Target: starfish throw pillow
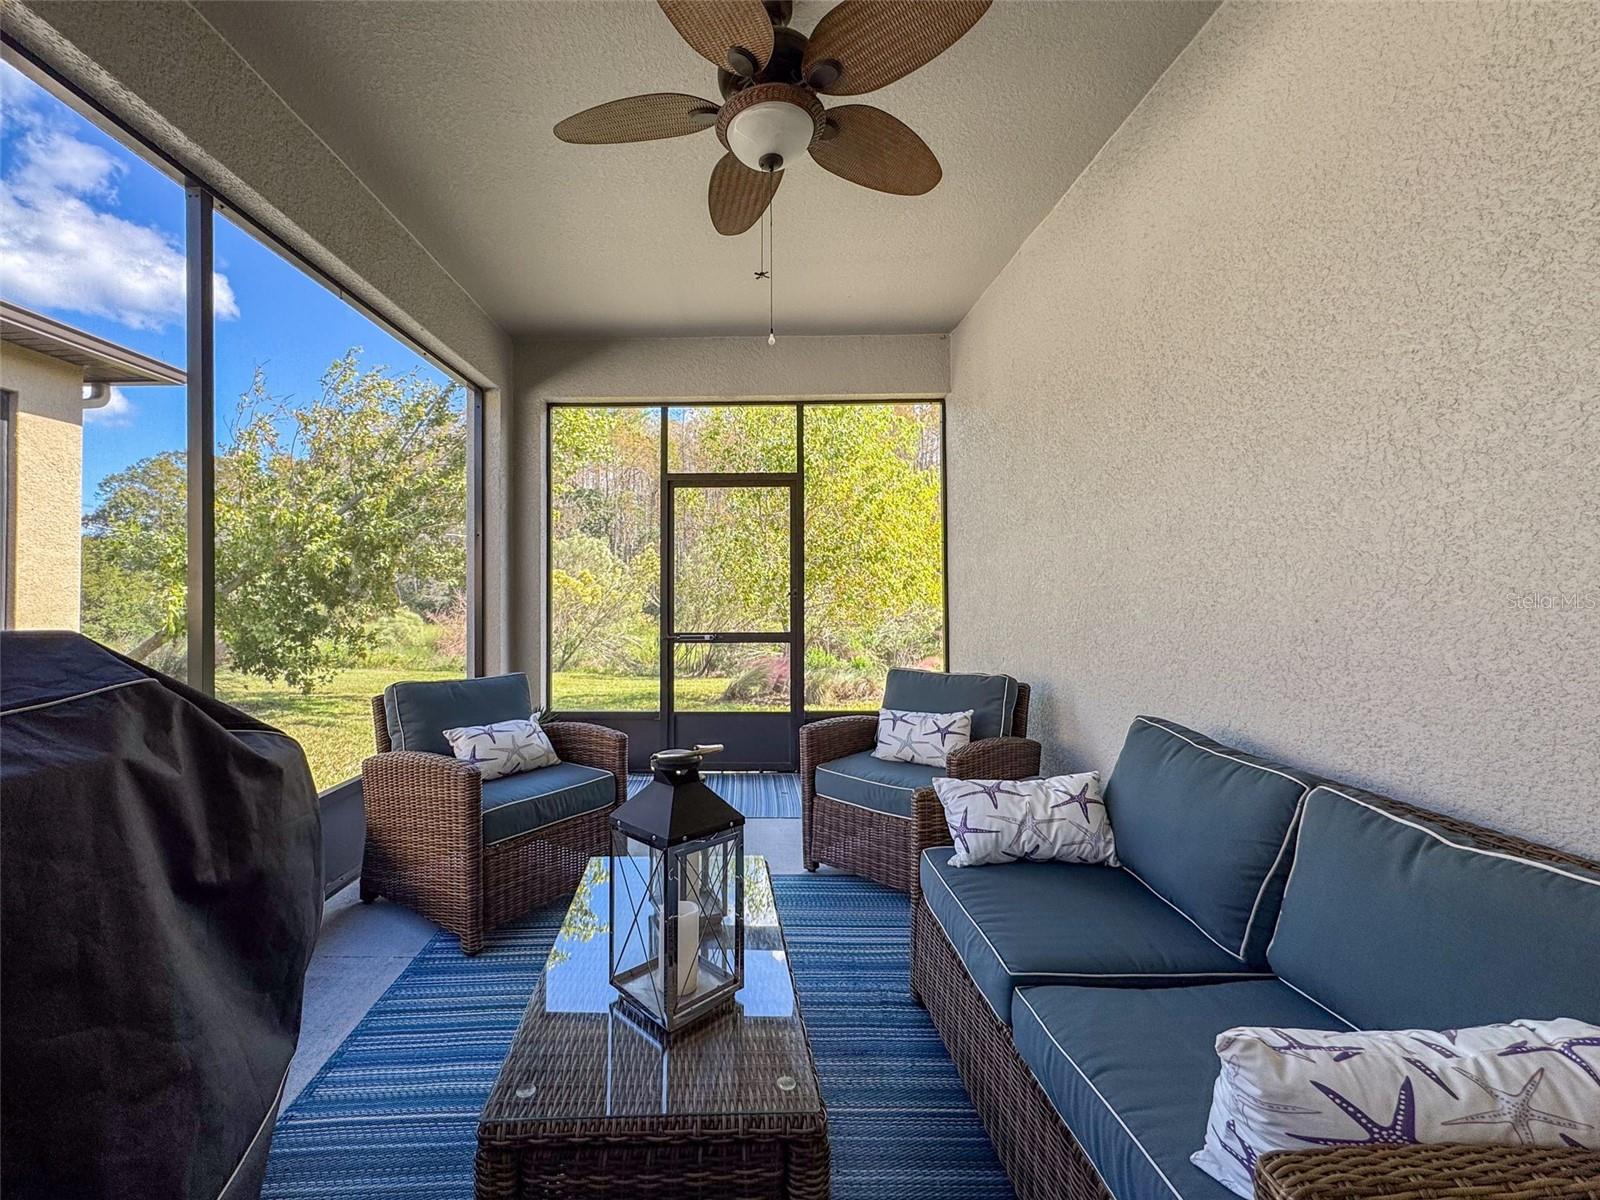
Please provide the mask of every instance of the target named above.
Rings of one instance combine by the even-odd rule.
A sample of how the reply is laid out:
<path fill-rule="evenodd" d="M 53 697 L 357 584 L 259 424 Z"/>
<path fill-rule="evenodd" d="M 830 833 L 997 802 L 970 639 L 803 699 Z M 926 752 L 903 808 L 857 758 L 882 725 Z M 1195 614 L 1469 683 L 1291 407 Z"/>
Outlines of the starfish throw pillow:
<path fill-rule="evenodd" d="M 1335 1032 L 1247 1027 L 1225 1030 L 1215 1041 L 1221 1064 L 1203 1145 L 1191 1161 L 1241 1197 L 1252 1197 L 1252 1174 L 1257 1158 L 1269 1151 L 1349 1146 L 1449 1143 L 1546 1146 L 1595 1145 L 1600 1135 L 1600 1027 L 1565 1018 L 1440 1031 Z"/>
<path fill-rule="evenodd" d="M 942 806 L 955 849 L 950 862 L 957 867 L 1024 861 L 1056 861 L 1117 866 L 1114 841 L 1097 771 L 1049 778 L 1014 781 L 933 779 L 933 786 Z"/>
<path fill-rule="evenodd" d="M 971 740 L 972 710 L 954 713 L 928 713 L 883 709 L 879 714 L 877 741 L 872 756 L 887 761 L 907 762 L 936 767 L 946 767 L 948 753 L 967 745 Z"/>
<path fill-rule="evenodd" d="M 476 766 L 485 781 L 552 765 L 560 761 L 547 735 L 535 719 L 494 722 L 488 725 L 447 729 L 442 732 L 457 759 Z"/>

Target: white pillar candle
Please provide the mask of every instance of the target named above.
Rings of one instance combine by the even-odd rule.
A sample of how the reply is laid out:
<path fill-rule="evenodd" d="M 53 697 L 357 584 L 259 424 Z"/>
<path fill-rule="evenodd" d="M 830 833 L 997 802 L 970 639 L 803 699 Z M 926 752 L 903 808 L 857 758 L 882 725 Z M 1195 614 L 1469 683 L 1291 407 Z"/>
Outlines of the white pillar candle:
<path fill-rule="evenodd" d="M 679 996 L 690 996 L 698 990 L 698 950 L 700 938 L 701 907 L 692 901 L 682 900 L 678 904 L 677 923 L 677 992 Z"/>

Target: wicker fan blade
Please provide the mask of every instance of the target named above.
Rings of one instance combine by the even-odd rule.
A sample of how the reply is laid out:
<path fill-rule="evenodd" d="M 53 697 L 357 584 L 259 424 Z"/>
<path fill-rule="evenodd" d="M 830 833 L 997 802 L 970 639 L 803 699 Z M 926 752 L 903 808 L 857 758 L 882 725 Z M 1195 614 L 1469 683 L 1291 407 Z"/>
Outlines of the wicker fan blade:
<path fill-rule="evenodd" d="M 645 141 L 686 135 L 714 126 L 719 108 L 715 102 L 684 94 L 658 93 L 624 98 L 592 107 L 563 120 L 554 127 L 555 136 L 565 142 L 579 144 L 609 144 Z"/>
<path fill-rule="evenodd" d="M 754 170 L 745 166 L 729 152 L 718 162 L 711 175 L 708 194 L 708 202 L 713 225 L 720 234 L 732 236 L 745 232 L 758 221 L 770 203 L 781 182 L 782 171 L 770 173 Z"/>
<path fill-rule="evenodd" d="M 736 74 L 752 74 L 765 66 L 773 50 L 774 36 L 772 23 L 761 0 L 658 0 L 660 8 L 692 49 L 717 66 L 733 69 Z M 741 64 L 730 60 L 730 50 L 744 51 L 754 68 L 746 72 Z"/>
<path fill-rule="evenodd" d="M 821 94 L 858 95 L 876 90 L 920 68 L 958 41 L 986 11 L 991 0 L 843 0 L 820 19 L 808 42 L 803 65 L 804 76 Z"/>
<path fill-rule="evenodd" d="M 828 109 L 827 122 L 838 129 L 836 134 L 814 142 L 809 153 L 820 166 L 843 179 L 879 191 L 902 195 L 922 195 L 938 184 L 943 172 L 935 156 L 917 134 L 889 113 L 870 105 L 854 104 Z"/>

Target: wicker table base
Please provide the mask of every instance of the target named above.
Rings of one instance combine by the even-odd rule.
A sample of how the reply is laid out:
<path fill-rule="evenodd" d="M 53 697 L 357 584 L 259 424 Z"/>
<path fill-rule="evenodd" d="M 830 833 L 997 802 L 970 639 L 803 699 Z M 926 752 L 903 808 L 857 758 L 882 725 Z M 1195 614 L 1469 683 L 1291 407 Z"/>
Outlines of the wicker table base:
<path fill-rule="evenodd" d="M 765 865 L 756 857 L 747 859 L 745 985 L 734 1008 L 664 1040 L 615 1005 L 607 980 L 607 862 L 592 859 L 479 1121 L 475 1195 L 481 1200 L 558 1200 L 607 1196 L 771 1200 L 828 1200 L 830 1178 L 826 1115 Z"/>

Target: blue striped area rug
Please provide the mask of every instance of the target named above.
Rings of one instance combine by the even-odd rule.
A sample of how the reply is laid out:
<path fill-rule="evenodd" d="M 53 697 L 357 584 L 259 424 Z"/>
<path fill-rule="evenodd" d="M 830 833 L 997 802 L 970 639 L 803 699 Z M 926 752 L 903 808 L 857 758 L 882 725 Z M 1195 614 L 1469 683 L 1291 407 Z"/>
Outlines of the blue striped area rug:
<path fill-rule="evenodd" d="M 748 819 L 792 818 L 797 820 L 801 815 L 798 775 L 794 773 L 757 772 L 705 772 L 703 778 L 712 788 Z M 629 796 L 633 796 L 650 781 L 651 776 L 647 773 L 629 775 Z"/>
<path fill-rule="evenodd" d="M 474 960 L 461 956 L 454 936 L 437 935 L 394 982 L 277 1123 L 263 1196 L 271 1200 L 469 1200 L 477 1118 L 559 926 L 565 905 L 557 904 L 490 935 L 487 949 Z M 777 877 L 774 887 L 829 1112 L 833 1200 L 1010 1200 L 1011 1190 L 937 1033 L 907 993 L 908 904 L 905 896 L 850 877 Z"/>

